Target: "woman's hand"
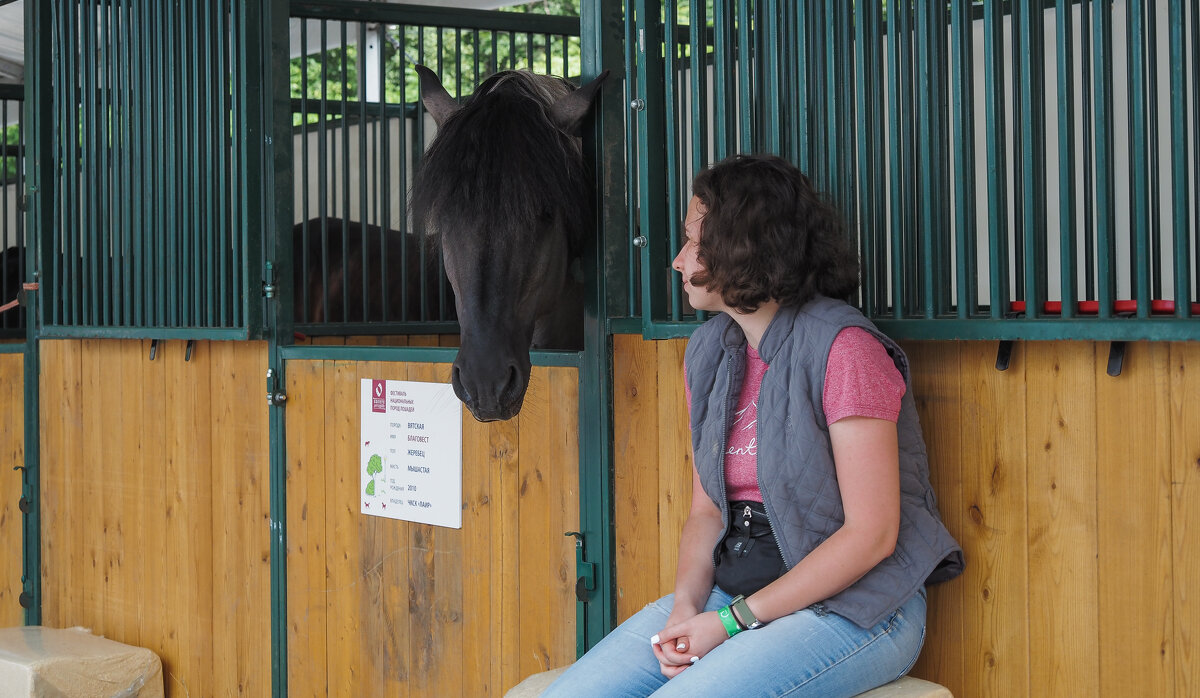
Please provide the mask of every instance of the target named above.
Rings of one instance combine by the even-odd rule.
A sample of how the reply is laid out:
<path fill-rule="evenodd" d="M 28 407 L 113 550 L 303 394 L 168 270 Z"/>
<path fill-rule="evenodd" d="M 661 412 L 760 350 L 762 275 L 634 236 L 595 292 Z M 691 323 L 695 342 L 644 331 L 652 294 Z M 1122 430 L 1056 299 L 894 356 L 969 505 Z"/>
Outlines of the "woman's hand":
<path fill-rule="evenodd" d="M 729 636 L 715 610 L 696 615 L 677 623 L 670 622 L 656 637 L 660 641 L 654 645 L 655 656 L 659 659 L 663 674 L 669 678 L 673 677 L 722 643 Z M 682 651 L 678 650 L 681 641 L 686 643 L 687 650 Z"/>

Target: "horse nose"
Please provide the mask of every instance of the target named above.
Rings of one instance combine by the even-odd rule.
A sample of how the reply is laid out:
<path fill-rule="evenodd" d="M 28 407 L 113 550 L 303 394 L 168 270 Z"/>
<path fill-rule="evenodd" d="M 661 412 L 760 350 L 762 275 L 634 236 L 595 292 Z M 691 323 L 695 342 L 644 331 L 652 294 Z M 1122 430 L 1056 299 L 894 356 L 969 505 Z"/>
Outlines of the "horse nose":
<path fill-rule="evenodd" d="M 483 422 L 509 419 L 519 413 L 527 384 L 526 375 L 515 360 L 474 362 L 460 353 L 452 370 L 452 384 L 457 396 L 468 408 L 476 420 Z"/>

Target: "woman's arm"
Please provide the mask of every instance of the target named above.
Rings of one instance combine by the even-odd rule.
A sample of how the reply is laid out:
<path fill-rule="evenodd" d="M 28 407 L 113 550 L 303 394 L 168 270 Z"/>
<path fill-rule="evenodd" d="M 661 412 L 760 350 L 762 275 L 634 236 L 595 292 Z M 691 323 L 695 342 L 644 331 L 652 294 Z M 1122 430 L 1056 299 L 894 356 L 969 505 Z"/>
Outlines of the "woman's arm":
<path fill-rule="evenodd" d="M 845 517 L 844 525 L 785 574 L 747 599 L 750 609 L 760 621 L 769 622 L 832 596 L 848 587 L 893 552 L 899 527 L 899 465 L 896 423 L 887 420 L 861 417 L 847 417 L 830 426 L 830 436 Z M 699 614 L 663 629 L 662 638 L 687 637 L 691 655 L 701 657 L 728 638 L 715 611 Z"/>
<path fill-rule="evenodd" d="M 887 420 L 864 417 L 847 417 L 830 425 L 830 437 L 845 518 L 844 525 L 780 578 L 746 599 L 758 620 L 768 622 L 835 595 L 850 586 L 893 552 L 897 541 L 900 517 L 899 464 L 896 423 Z"/>
<path fill-rule="evenodd" d="M 720 511 L 703 490 L 697 473 L 693 468 L 692 504 L 680 540 L 673 608 L 665 627 L 676 626 L 698 615 L 703 608 L 713 588 L 713 572 L 712 553 L 723 531 Z M 696 655 L 692 652 L 690 640 L 686 635 L 668 636 L 660 634 L 660 642 L 653 645 L 656 656 L 660 662 L 664 675 L 672 677 L 690 665 L 690 658 Z"/>
<path fill-rule="evenodd" d="M 697 472 L 693 468 L 692 499 L 689 514 L 681 533 L 674 596 L 676 609 L 682 609 L 688 617 L 695 615 L 704 607 L 713 587 L 714 570 L 712 556 L 715 547 L 723 531 L 720 511 L 703 490 Z"/>

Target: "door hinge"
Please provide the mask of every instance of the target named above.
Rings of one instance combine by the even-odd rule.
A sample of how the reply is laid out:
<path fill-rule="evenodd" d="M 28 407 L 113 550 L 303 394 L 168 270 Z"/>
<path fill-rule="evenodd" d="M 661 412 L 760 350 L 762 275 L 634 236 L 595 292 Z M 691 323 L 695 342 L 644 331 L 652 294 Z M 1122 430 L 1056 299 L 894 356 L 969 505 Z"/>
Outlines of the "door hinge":
<path fill-rule="evenodd" d="M 275 282 L 275 270 L 271 261 L 267 261 L 265 264 L 263 286 L 263 296 L 268 299 L 274 298 L 277 290 Z"/>
<path fill-rule="evenodd" d="M 266 375 L 267 379 L 267 401 L 270 406 L 283 407 L 288 397 L 280 388 L 278 378 L 274 370 L 269 368 Z"/>

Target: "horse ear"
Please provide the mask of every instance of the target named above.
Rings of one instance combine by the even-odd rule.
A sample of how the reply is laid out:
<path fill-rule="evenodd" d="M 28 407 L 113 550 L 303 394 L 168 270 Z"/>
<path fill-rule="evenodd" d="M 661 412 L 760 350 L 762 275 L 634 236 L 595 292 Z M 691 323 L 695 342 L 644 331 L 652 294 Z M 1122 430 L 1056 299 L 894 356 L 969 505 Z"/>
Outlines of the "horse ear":
<path fill-rule="evenodd" d="M 610 71 L 606 69 L 590 82 L 560 99 L 551 107 L 551 115 L 555 122 L 564 132 L 576 136 L 580 135 L 581 126 L 602 84 L 608 76 Z"/>
<path fill-rule="evenodd" d="M 422 65 L 414 65 L 419 78 L 422 102 L 439 127 L 454 113 L 460 108 L 459 104 L 453 99 L 442 85 L 439 78 L 433 71 Z"/>

